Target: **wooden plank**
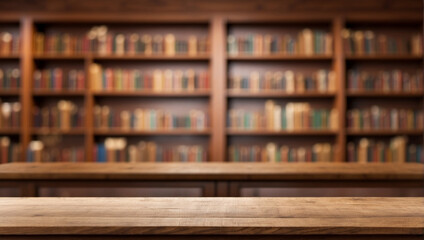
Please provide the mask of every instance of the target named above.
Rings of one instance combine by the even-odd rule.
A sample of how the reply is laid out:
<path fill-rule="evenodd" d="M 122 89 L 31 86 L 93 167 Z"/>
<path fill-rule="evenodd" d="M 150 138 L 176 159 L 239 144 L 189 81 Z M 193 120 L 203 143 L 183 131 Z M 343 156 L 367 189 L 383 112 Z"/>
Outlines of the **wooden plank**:
<path fill-rule="evenodd" d="M 224 234 L 250 235 L 255 234 L 278 235 L 306 235 L 325 234 L 329 235 L 346 234 L 350 235 L 373 234 L 402 234 L 407 235 L 424 234 L 424 198 L 1 198 L 0 203 L 0 235 L 33 234 L 75 234 L 114 235 L 153 234 L 174 235 L 189 234 L 193 235 Z"/>
<path fill-rule="evenodd" d="M 379 163 L 360 164 L 352 163 L 273 163 L 134 163 L 110 163 L 106 164 L 92 163 L 12 163 L 0 165 L 0 180 L 23 180 L 27 179 L 36 180 L 68 179 L 117 180 L 236 180 L 359 180 L 424 180 L 424 165 L 416 163 L 401 164 Z"/>
<path fill-rule="evenodd" d="M 211 135 L 210 146 L 211 158 L 214 161 L 225 161 L 226 145 L 225 126 L 226 128 L 226 99 L 225 92 L 227 84 L 226 85 L 227 80 L 226 71 L 227 64 L 225 60 L 226 48 L 226 23 L 222 17 L 217 16 L 212 19 L 210 30 L 212 57 L 210 71 L 212 82 L 212 92 L 210 104 L 211 114 L 211 127 L 213 130 Z"/>
<path fill-rule="evenodd" d="M 34 64 L 32 60 L 32 46 L 33 26 L 33 20 L 29 17 L 23 17 L 21 20 L 21 40 L 22 38 L 21 47 L 21 59 L 20 66 L 22 74 L 21 97 L 21 105 L 22 103 L 21 116 L 22 121 L 21 126 L 22 126 L 20 139 L 21 145 L 21 151 L 25 152 L 31 140 L 31 134 L 30 134 L 32 122 L 28 120 L 33 118 L 31 117 L 33 100 L 31 95 L 32 79 L 33 74 Z M 24 162 L 26 157 L 24 153 L 23 160 Z"/>
<path fill-rule="evenodd" d="M 245 1 L 241 0 L 234 0 L 230 1 L 220 0 L 215 1 L 201 0 L 186 0 L 182 1 L 168 0 L 161 1 L 161 4 L 145 0 L 141 1 L 137 0 L 115 1 L 111 0 L 93 0 L 85 1 L 84 4 L 76 4 L 71 0 L 63 0 L 59 2 L 52 0 L 37 0 L 37 4 L 28 5 L 25 0 L 16 0 L 10 2 L 0 3 L 0 9 L 6 9 L 10 12 L 48 12 L 65 13 L 82 12 L 91 13 L 95 12 L 110 13 L 124 12 L 133 13 L 137 12 L 144 13 L 151 13 L 164 12 L 168 13 L 181 12 L 199 12 L 203 13 L 214 12 L 228 12 L 236 9 L 240 12 L 272 12 L 289 13 L 294 11 L 311 13 L 323 11 L 330 12 L 345 11 L 349 12 L 372 11 L 416 11 L 422 8 L 422 1 L 412 0 L 376 0 L 372 1 L 366 0 L 357 0 L 353 1 L 345 0 L 329 0 L 325 1 L 307 0 L 300 1 L 294 0 L 270 0 L 266 1 L 256 0 Z"/>

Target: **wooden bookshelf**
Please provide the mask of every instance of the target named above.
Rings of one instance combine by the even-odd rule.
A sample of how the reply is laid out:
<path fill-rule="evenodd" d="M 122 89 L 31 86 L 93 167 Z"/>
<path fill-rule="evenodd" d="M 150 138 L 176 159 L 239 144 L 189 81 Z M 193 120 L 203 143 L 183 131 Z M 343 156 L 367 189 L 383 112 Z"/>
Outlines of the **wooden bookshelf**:
<path fill-rule="evenodd" d="M 381 97 L 388 98 L 423 98 L 424 94 L 423 92 L 416 91 L 412 92 L 391 92 L 371 91 L 373 90 L 367 91 L 350 91 L 348 90 L 346 94 L 347 97 L 360 97 L 379 98 L 383 98 Z"/>
<path fill-rule="evenodd" d="M 10 128 L 8 129 L 0 129 L 0 135 L 19 135 L 20 133 L 20 129 L 14 129 Z"/>
<path fill-rule="evenodd" d="M 91 162 L 93 148 L 97 142 L 109 136 L 148 137 L 165 139 L 169 136 L 176 139 L 180 136 L 191 139 L 206 138 L 211 161 L 227 161 L 227 152 L 229 145 L 243 138 L 251 142 L 263 143 L 278 138 L 289 140 L 293 137 L 306 140 L 312 138 L 330 142 L 339 148 L 337 159 L 343 163 L 346 159 L 346 143 L 361 137 L 378 137 L 386 139 L 399 135 L 405 135 L 417 138 L 424 135 L 421 130 L 372 130 L 354 131 L 347 128 L 346 115 L 348 110 L 361 104 L 372 105 L 376 102 L 387 101 L 386 107 L 393 103 L 400 105 L 404 103 L 423 108 L 424 101 L 423 92 L 390 92 L 352 91 L 347 88 L 347 71 L 352 68 L 367 68 L 377 70 L 387 65 L 384 69 L 422 67 L 423 56 L 390 54 L 382 55 L 346 55 L 344 51 L 341 33 L 344 28 L 363 29 L 364 25 L 370 24 L 372 29 L 385 29 L 392 23 L 394 32 L 402 32 L 403 26 L 418 26 L 417 31 L 421 31 L 422 15 L 394 17 L 390 14 L 351 15 L 343 18 L 338 15 L 304 14 L 293 16 L 266 16 L 262 14 L 251 14 L 247 17 L 237 15 L 225 17 L 221 15 L 210 15 L 202 17 L 187 16 L 183 18 L 170 16 L 166 18 L 125 16 L 107 19 L 99 15 L 87 17 L 48 14 L 42 17 L 33 17 L 28 13 L 26 17 L 17 17 L 12 21 L 8 18 L 5 23 L 14 25 L 20 33 L 22 42 L 21 54 L 4 56 L 0 55 L 1 62 L 17 64 L 21 69 L 22 85 L 18 90 L 0 90 L 0 98 L 13 98 L 21 102 L 23 119 L 22 128 L 15 130 L 0 130 L 1 135 L 18 135 L 24 151 L 35 136 L 53 134 L 78 137 L 84 142 L 86 153 L 86 160 Z M 152 29 L 157 33 L 166 34 L 174 27 L 184 27 L 180 34 L 186 34 L 192 31 L 209 35 L 210 53 L 192 56 L 188 55 L 143 55 L 139 54 L 103 55 L 90 53 L 66 55 L 62 54 L 33 54 L 33 36 L 36 31 L 65 30 L 70 27 L 79 33 L 85 33 L 89 27 L 102 24 L 110 24 L 116 29 L 128 25 L 128 29 Z M 153 131 L 123 130 L 103 130 L 95 129 L 92 113 L 96 105 L 113 102 L 123 108 L 129 102 L 155 105 L 157 101 L 164 105 L 181 101 L 181 105 L 196 106 L 200 105 L 209 115 L 210 128 L 202 131 L 190 130 L 167 130 Z M 229 129 L 227 125 L 228 111 L 233 106 L 249 107 L 267 99 L 272 99 L 283 102 L 306 102 L 337 109 L 339 113 L 339 130 L 269 131 L 265 130 L 245 131 Z M 94 90 L 89 77 L 89 68 L 94 63 L 109 67 L 136 68 L 140 66 L 152 69 L 174 66 L 186 69 L 192 66 L 207 70 L 210 74 L 211 89 L 190 91 L 170 92 L 148 91 L 106 91 Z M 227 36 L 233 31 L 244 33 L 262 28 L 273 34 L 293 28 L 323 28 L 333 36 L 333 54 L 305 55 L 272 54 L 268 55 L 227 55 Z M 228 84 L 230 72 L 238 68 L 245 71 L 253 66 L 261 70 L 290 69 L 294 71 L 310 73 L 318 69 L 332 70 L 336 77 L 336 92 L 318 92 L 310 91 L 290 93 L 270 90 L 253 92 L 229 89 Z M 32 110 L 38 103 L 61 98 L 79 99 L 80 105 L 86 109 L 84 128 L 70 131 L 36 129 L 32 127 Z M 75 91 L 54 91 L 33 89 L 33 72 L 40 67 L 53 67 L 62 65 L 71 66 L 79 66 L 86 73 L 86 89 Z M 417 142 L 422 144 L 422 139 Z"/>
<path fill-rule="evenodd" d="M 33 128 L 31 132 L 34 135 L 83 135 L 85 134 L 85 130 L 81 128 L 75 129 L 67 129 L 69 130 L 61 129 L 43 128 Z"/>
<path fill-rule="evenodd" d="M 208 135 L 212 132 L 209 130 L 200 130 L 182 129 L 160 130 L 124 130 L 118 129 L 98 130 L 94 129 L 94 135 L 101 136 L 144 136 L 142 135 L 150 136 L 159 135 L 157 136 L 164 135 L 176 135 L 174 136 L 183 135 Z"/>
<path fill-rule="evenodd" d="M 423 135 L 423 130 L 415 129 L 417 130 L 355 130 L 347 129 L 347 135 L 356 136 L 387 136 L 402 135 L 419 136 Z"/>
<path fill-rule="evenodd" d="M 269 55 L 251 55 L 231 56 L 232 55 L 227 56 L 228 61 L 229 60 L 246 61 L 330 61 L 334 58 L 333 57 L 332 55 L 290 55 L 276 54 L 273 54 Z"/>
<path fill-rule="evenodd" d="M 399 55 L 393 54 L 395 55 L 351 55 L 346 56 L 346 60 L 369 61 L 422 61 L 423 57 L 422 56 L 406 55 Z"/>
<path fill-rule="evenodd" d="M 33 90 L 33 96 L 83 96 L 87 93 L 86 92 L 85 90 Z"/>
<path fill-rule="evenodd" d="M 197 56 L 181 55 L 170 56 L 162 55 L 110 55 L 94 55 L 92 60 L 123 60 L 121 61 L 127 60 L 134 61 L 132 60 L 143 61 L 207 61 L 211 58 L 210 57 L 209 55 L 195 55 Z"/>
<path fill-rule="evenodd" d="M 125 96 L 132 97 L 172 97 L 170 98 L 176 97 L 180 98 L 201 97 L 209 97 L 210 95 L 210 91 L 208 90 L 183 91 L 175 92 L 170 92 L 172 91 L 166 92 L 156 92 L 143 90 L 137 91 L 138 90 L 131 91 L 133 90 L 113 91 L 104 91 L 98 90 L 100 91 L 92 91 L 92 95 L 95 96 L 102 96 L 102 97 L 106 96 L 111 97 L 115 96 L 116 97 L 127 97 Z"/>
<path fill-rule="evenodd" d="M 315 136 L 313 135 L 320 136 L 331 136 L 336 135 L 339 133 L 337 131 L 327 130 L 303 130 L 283 131 L 261 130 L 238 130 L 228 129 L 227 132 L 228 135 L 241 135 L 245 136 L 254 135 L 277 136 Z"/>
<path fill-rule="evenodd" d="M 262 90 L 254 92 L 246 90 L 234 90 L 230 89 L 228 90 L 227 91 L 227 96 L 233 98 L 333 98 L 337 95 L 335 93 L 319 92 L 313 91 L 309 92 L 309 91 L 301 93 L 288 93 L 284 91 L 274 90 Z"/>
<path fill-rule="evenodd" d="M 11 90 L 0 90 L 0 96 L 18 96 L 20 95 L 20 91 L 18 88 L 17 90 L 13 89 Z"/>

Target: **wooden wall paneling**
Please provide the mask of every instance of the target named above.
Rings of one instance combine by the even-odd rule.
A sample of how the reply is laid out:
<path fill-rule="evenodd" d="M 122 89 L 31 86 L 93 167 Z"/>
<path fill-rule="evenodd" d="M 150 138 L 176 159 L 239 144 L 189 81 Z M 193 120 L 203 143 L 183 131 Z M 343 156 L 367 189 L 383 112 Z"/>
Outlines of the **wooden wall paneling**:
<path fill-rule="evenodd" d="M 333 19 L 333 25 L 334 51 L 333 64 L 333 68 L 336 74 L 337 86 L 337 91 L 335 101 L 336 101 L 335 106 L 338 110 L 339 116 L 339 128 L 336 143 L 337 141 L 338 153 L 336 159 L 341 162 L 345 162 L 346 156 L 346 136 L 345 123 L 346 115 L 345 76 L 345 66 L 343 49 L 342 42 L 341 32 L 344 27 L 344 19 L 339 16 Z"/>
<path fill-rule="evenodd" d="M 25 153 L 29 143 L 31 140 L 31 128 L 32 120 L 31 122 L 32 103 L 31 84 L 32 80 L 33 66 L 34 65 L 32 57 L 32 43 L 34 27 L 32 19 L 29 17 L 23 17 L 21 20 L 21 69 L 22 75 L 21 81 L 22 85 L 21 86 L 22 120 L 21 139 L 22 153 Z M 26 154 L 22 154 L 23 161 L 26 161 Z"/>
<path fill-rule="evenodd" d="M 226 71 L 226 23 L 223 17 L 219 16 L 214 16 L 211 21 L 211 33 L 210 37 L 211 41 L 211 76 L 212 90 L 211 94 L 212 116 L 212 127 L 211 140 L 212 146 L 211 150 L 212 152 L 211 156 L 214 161 L 225 161 L 226 151 L 226 131 L 225 133 L 226 125 Z"/>

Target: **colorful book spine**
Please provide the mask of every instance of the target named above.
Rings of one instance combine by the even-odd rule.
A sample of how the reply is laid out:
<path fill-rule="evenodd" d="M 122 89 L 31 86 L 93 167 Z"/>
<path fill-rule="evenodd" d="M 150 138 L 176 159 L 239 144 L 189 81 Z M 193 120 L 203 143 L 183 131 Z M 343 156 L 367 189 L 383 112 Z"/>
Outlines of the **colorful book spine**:
<path fill-rule="evenodd" d="M 51 69 L 36 70 L 34 73 L 34 83 L 33 88 L 39 90 L 43 89 L 54 90 L 84 90 L 86 85 L 85 84 L 85 74 L 83 70 L 76 70 L 74 69 L 64 72 L 64 70 L 60 68 L 55 68 Z"/>
<path fill-rule="evenodd" d="M 395 130 L 420 130 L 424 129 L 424 115 L 423 111 L 419 110 L 405 109 L 385 108 L 378 106 L 374 105 L 369 108 L 361 109 L 351 109 L 347 111 L 347 124 L 349 129 L 358 130 L 368 130 L 372 129 L 376 130 L 380 129 Z"/>
<path fill-rule="evenodd" d="M 170 146 L 158 144 L 150 141 L 149 142 L 141 141 L 136 144 L 128 144 L 126 138 L 107 138 L 104 142 L 96 145 L 94 152 L 94 161 L 97 162 L 207 162 L 208 153 L 206 148 L 200 145 L 178 145 Z"/>
<path fill-rule="evenodd" d="M 18 102 L 2 102 L 0 98 L 0 111 L 1 109 L 0 116 L 0 129 L 20 128 L 21 126 L 21 104 Z"/>
<path fill-rule="evenodd" d="M 306 130 L 334 130 L 338 129 L 338 113 L 336 109 L 312 109 L 308 103 L 288 103 L 283 107 L 275 104 L 271 99 L 265 102 L 265 110 L 261 112 L 259 111 L 248 111 L 241 109 L 232 109 L 229 111 L 228 122 L 228 127 L 231 129 L 244 130 L 258 130 L 281 131 Z"/>
<path fill-rule="evenodd" d="M 388 54 L 399 54 L 422 55 L 422 34 L 417 33 L 409 35 L 410 36 L 404 34 L 400 36 L 392 36 L 385 34 L 377 34 L 373 31 L 369 30 L 360 30 L 344 29 L 342 32 L 342 36 L 343 40 L 344 50 L 347 55 L 368 55 L 379 54 L 383 55 Z"/>
<path fill-rule="evenodd" d="M 154 55 L 164 55 L 168 56 L 183 55 L 189 55 L 193 56 L 201 54 L 205 54 L 209 52 L 209 41 L 207 36 L 201 36 L 189 35 L 182 38 L 177 38 L 174 34 L 156 35 L 133 33 L 124 34 L 111 32 L 106 26 L 95 26 L 86 35 L 75 35 L 68 33 L 51 33 L 45 34 L 40 32 L 36 33 L 34 41 L 34 50 L 36 54 L 70 54 L 93 53 L 104 55 L 112 54 L 121 55 L 125 54 Z"/>
<path fill-rule="evenodd" d="M 21 161 L 21 148 L 20 144 L 12 141 L 9 137 L 3 136 L 4 137 L 0 137 L 0 164 L 3 163 L 17 162 Z"/>
<path fill-rule="evenodd" d="M 205 112 L 198 110 L 192 110 L 188 113 L 178 114 L 156 109 L 136 109 L 132 111 L 125 110 L 121 111 L 116 111 L 106 106 L 95 106 L 94 111 L 94 128 L 105 129 L 118 128 L 124 130 L 162 130 L 181 129 L 204 130 L 209 126 L 208 117 Z"/>
<path fill-rule="evenodd" d="M 356 143 L 354 142 L 349 142 L 347 145 L 347 158 L 348 162 L 357 162 L 361 163 L 376 162 L 393 162 L 397 163 L 414 162 L 424 162 L 423 149 L 423 145 L 415 144 L 408 144 L 408 139 L 403 136 L 398 136 L 391 139 L 388 143 L 381 141 L 377 141 L 372 139 L 364 138 L 360 139 L 360 141 Z"/>
<path fill-rule="evenodd" d="M 19 54 L 20 50 L 20 39 L 19 35 L 15 35 L 9 32 L 0 32 L 0 55 L 4 55 L 6 56 L 14 54 Z"/>
<path fill-rule="evenodd" d="M 279 71 L 273 72 L 268 71 L 263 74 L 256 71 L 251 72 L 249 76 L 244 76 L 237 74 L 230 75 L 229 82 L 229 88 L 233 90 L 242 90 L 256 92 L 264 90 L 281 91 L 289 93 L 301 93 L 309 91 L 328 92 L 335 92 L 336 85 L 334 72 L 322 69 L 310 75 L 306 75 L 302 73 L 295 73 L 290 70 L 283 72 Z"/>
<path fill-rule="evenodd" d="M 42 141 L 31 141 L 27 150 L 27 162 L 85 162 L 85 151 L 84 147 L 69 147 L 51 146 L 47 147 Z"/>
<path fill-rule="evenodd" d="M 421 70 L 417 70 L 415 73 L 403 72 L 397 69 L 390 71 L 381 71 L 374 73 L 370 73 L 366 71 L 360 71 L 352 69 L 348 71 L 348 89 L 353 91 L 362 90 L 384 92 L 423 92 L 423 74 Z"/>
<path fill-rule="evenodd" d="M 196 72 L 192 69 L 184 70 L 175 70 L 167 69 L 165 70 L 157 69 L 153 71 L 143 72 L 136 69 L 109 68 L 103 69 L 99 64 L 93 64 L 90 68 L 90 80 L 94 90 L 103 91 L 136 91 L 149 90 L 161 92 L 180 91 L 191 91 L 209 89 L 210 87 L 210 82 L 209 75 L 206 71 L 202 72 Z"/>
<path fill-rule="evenodd" d="M 335 162 L 335 147 L 328 143 L 317 143 L 311 146 L 294 147 L 286 145 L 279 146 L 275 143 L 271 142 L 264 146 L 256 145 L 230 145 L 228 152 L 228 159 L 232 162 Z"/>
<path fill-rule="evenodd" d="M 71 101 L 59 100 L 56 106 L 38 108 L 40 107 L 35 106 L 33 110 L 34 124 L 33 126 L 36 128 L 48 128 L 64 130 L 68 130 L 78 128 L 82 128 L 84 125 L 84 116 L 85 112 L 83 108 L 79 107 Z"/>
<path fill-rule="evenodd" d="M 0 69 L 0 89 L 3 90 L 8 90 L 19 89 L 21 86 L 21 73 L 19 69 L 20 68 L 10 68 L 6 69 Z"/>
<path fill-rule="evenodd" d="M 302 29 L 297 35 L 287 34 L 283 35 L 259 34 L 250 33 L 242 36 L 229 35 L 227 39 L 227 53 L 230 55 L 267 55 L 272 54 L 295 55 L 330 55 L 333 51 L 333 38 L 330 33 L 320 30 Z"/>

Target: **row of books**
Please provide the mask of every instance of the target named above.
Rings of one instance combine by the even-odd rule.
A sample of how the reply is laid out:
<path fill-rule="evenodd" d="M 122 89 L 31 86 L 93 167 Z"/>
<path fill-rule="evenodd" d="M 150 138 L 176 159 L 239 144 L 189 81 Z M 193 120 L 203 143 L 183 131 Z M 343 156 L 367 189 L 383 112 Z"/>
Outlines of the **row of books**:
<path fill-rule="evenodd" d="M 47 148 L 42 141 L 31 141 L 27 150 L 27 162 L 85 162 L 85 151 L 84 147 L 61 147 Z"/>
<path fill-rule="evenodd" d="M 9 68 L 5 69 L 0 69 L 0 89 L 3 90 L 17 89 L 20 88 L 21 84 L 21 76 L 20 69 L 18 68 Z"/>
<path fill-rule="evenodd" d="M 309 103 L 288 103 L 284 106 L 277 105 L 273 100 L 267 100 L 265 104 L 265 111 L 260 112 L 258 111 L 248 111 L 240 109 L 232 109 L 229 111 L 228 126 L 232 129 L 255 130 L 264 129 L 273 131 L 288 130 L 286 131 L 296 130 L 313 129 L 317 130 L 330 129 L 338 129 L 338 114 L 336 109 L 328 110 L 330 109 L 312 109 Z"/>
<path fill-rule="evenodd" d="M 0 129 L 20 128 L 21 126 L 21 104 L 18 102 L 2 102 L 0 98 L 0 111 L 1 109 L 0 116 Z"/>
<path fill-rule="evenodd" d="M 142 141 L 136 144 L 128 144 L 126 138 L 107 138 L 104 142 L 99 144 L 95 147 L 94 158 L 95 162 L 207 162 L 207 157 L 208 153 L 206 148 L 200 145 L 186 145 L 164 146 L 151 141 L 148 142 Z"/>
<path fill-rule="evenodd" d="M 418 71 L 412 74 L 407 72 L 403 72 L 400 70 L 396 69 L 391 71 L 381 71 L 374 73 L 370 73 L 366 71 L 352 70 L 348 70 L 348 90 L 370 90 L 387 92 L 394 91 L 401 91 L 405 92 L 422 91 L 423 89 L 423 75 L 422 70 L 418 70 Z"/>
<path fill-rule="evenodd" d="M 142 109 L 138 108 L 133 111 L 126 110 L 120 111 L 114 110 L 107 106 L 100 106 L 96 105 L 94 109 L 94 126 L 97 128 L 119 128 L 129 130 L 129 129 L 144 130 L 153 130 L 176 129 L 184 129 L 203 130 L 207 128 L 208 124 L 208 118 L 205 112 L 198 110 L 191 110 L 187 113 L 178 114 L 156 109 Z"/>
<path fill-rule="evenodd" d="M 347 115 L 347 120 L 348 128 L 357 130 L 362 129 L 391 129 L 389 130 L 408 129 L 413 130 L 420 129 L 424 129 L 424 115 L 423 111 L 418 110 L 406 109 L 398 109 L 392 108 L 390 109 L 374 105 L 369 108 L 359 109 L 354 109 L 348 110 Z"/>
<path fill-rule="evenodd" d="M 20 50 L 20 40 L 19 36 L 15 35 L 15 37 L 12 33 L 8 32 L 0 32 L 0 55 L 5 55 L 18 54 Z"/>
<path fill-rule="evenodd" d="M 385 34 L 377 34 L 370 30 L 361 31 L 357 31 L 349 29 L 344 29 L 342 33 L 343 40 L 344 44 L 344 50 L 346 54 L 368 55 L 377 54 L 403 54 L 422 55 L 422 34 L 412 34 L 408 36 L 402 35 L 401 37 L 393 36 L 389 36 Z"/>
<path fill-rule="evenodd" d="M 21 160 L 21 148 L 20 144 L 12 141 L 9 137 L 3 136 L 4 137 L 0 137 L 0 163 L 2 163 L 17 162 Z"/>
<path fill-rule="evenodd" d="M 143 72 L 136 69 L 108 68 L 104 69 L 99 64 L 93 64 L 90 68 L 90 79 L 94 90 L 112 90 L 116 91 L 123 90 L 142 90 L 165 91 L 180 91 L 184 90 L 191 91 L 198 89 L 209 89 L 210 85 L 209 73 L 205 71 L 200 72 L 196 72 L 192 69 L 184 71 L 182 70 L 173 70 L 167 69 L 165 70 L 157 69 L 153 71 Z"/>
<path fill-rule="evenodd" d="M 239 54 L 256 55 L 283 54 L 292 55 L 302 55 L 325 54 L 332 54 L 333 42 L 333 38 L 331 34 L 321 30 L 304 29 L 295 36 L 288 34 L 281 35 L 263 34 L 265 35 L 252 33 L 239 36 L 233 35 L 229 35 L 227 39 L 227 51 L 229 55 L 241 55 Z"/>
<path fill-rule="evenodd" d="M 82 90 L 86 88 L 85 83 L 85 72 L 82 70 L 74 70 L 76 69 L 68 70 L 64 70 L 60 68 L 53 68 L 49 69 L 37 70 L 34 73 L 34 86 L 33 84 L 34 89 L 38 89 L 61 90 Z"/>
<path fill-rule="evenodd" d="M 312 146 L 292 147 L 285 145 L 278 146 L 276 143 L 271 142 L 266 144 L 266 146 L 252 145 L 230 145 L 228 152 L 228 158 L 230 162 L 334 162 L 335 147 L 328 143 L 317 143 Z"/>
<path fill-rule="evenodd" d="M 85 113 L 84 109 L 79 107 L 71 101 L 63 100 L 59 100 L 56 106 L 50 106 L 42 107 L 41 109 L 36 105 L 33 110 L 34 123 L 34 127 L 39 128 L 51 128 L 65 130 L 69 130 L 73 128 L 78 128 L 84 126 L 84 117 Z"/>
<path fill-rule="evenodd" d="M 91 29 L 87 34 L 78 36 L 70 33 L 50 33 L 46 34 L 40 32 L 36 33 L 34 46 L 36 54 L 67 54 L 90 53 L 95 53 L 104 55 L 109 54 L 119 54 L 117 55 L 130 54 L 161 55 L 172 56 L 182 54 L 194 55 L 207 53 L 209 50 L 209 44 L 207 36 L 200 37 L 193 35 L 186 36 L 183 38 L 178 38 L 173 34 L 169 33 L 165 35 L 157 34 L 153 35 L 146 34 L 142 35 L 136 32 L 127 34 L 119 33 L 111 33 L 106 26 L 98 26 Z"/>
<path fill-rule="evenodd" d="M 306 75 L 302 73 L 295 73 L 290 70 L 283 72 L 279 71 L 275 72 L 266 71 L 264 75 L 256 71 L 251 72 L 249 76 L 244 76 L 236 74 L 230 75 L 229 84 L 229 89 L 254 91 L 267 90 L 277 90 L 284 91 L 288 93 L 292 93 L 296 92 L 299 93 L 307 91 L 331 92 L 335 92 L 335 75 L 333 71 L 321 69 L 310 75 Z"/>
<path fill-rule="evenodd" d="M 371 139 L 365 138 L 360 139 L 359 143 L 349 142 L 347 145 L 347 158 L 348 162 L 358 162 L 362 163 L 373 162 L 394 162 L 398 163 L 411 162 L 424 162 L 423 145 L 415 144 L 408 144 L 408 139 L 403 136 L 398 136 L 393 138 L 392 138 L 388 144 L 382 141 L 376 141 Z"/>

